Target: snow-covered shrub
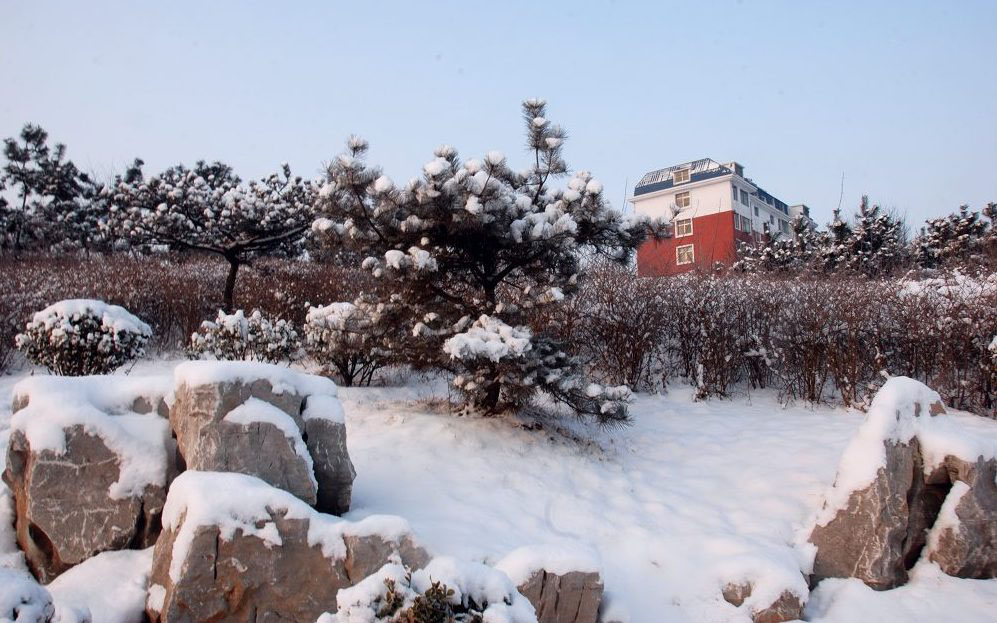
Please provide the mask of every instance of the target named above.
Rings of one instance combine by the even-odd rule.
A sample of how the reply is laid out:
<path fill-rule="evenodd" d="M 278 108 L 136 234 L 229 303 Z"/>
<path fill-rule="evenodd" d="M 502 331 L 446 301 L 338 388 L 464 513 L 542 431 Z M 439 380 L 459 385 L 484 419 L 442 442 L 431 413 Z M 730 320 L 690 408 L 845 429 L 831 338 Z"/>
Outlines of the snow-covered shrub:
<path fill-rule="evenodd" d="M 460 160 L 453 146 L 441 146 L 422 170 L 423 176 L 400 187 L 363 160 L 368 143 L 355 137 L 328 168 L 326 184 L 318 191 L 320 217 L 312 229 L 335 245 L 364 249 L 368 256 L 361 265 L 383 286 L 376 297 L 388 317 L 397 318 L 402 331 L 392 350 L 411 366 L 445 370 L 463 378 L 460 387 L 471 408 L 493 414 L 519 407 L 542 391 L 577 412 L 605 423 L 626 420 L 626 405 L 588 396 L 582 363 L 546 329 L 530 330 L 528 315 L 539 306 L 560 305 L 573 296 L 584 270 L 582 259 L 586 253 L 626 264 L 647 234 L 662 231 L 645 221 L 628 219 L 607 204 L 601 183 L 582 170 L 561 189 L 552 183 L 569 170 L 561 155 L 566 133 L 547 119 L 543 100 L 528 100 L 522 105 L 530 151 L 528 170 L 512 171 L 501 152 L 488 152 L 482 160 Z M 484 336 L 465 333 L 472 329 L 508 336 L 517 341 L 498 357 L 461 347 Z"/>
<path fill-rule="evenodd" d="M 300 350 L 300 339 L 291 322 L 266 315 L 256 309 L 247 317 L 242 309 L 229 314 L 219 310 L 215 321 L 203 321 L 199 330 L 191 335 L 190 351 L 193 356 L 209 356 L 221 360 L 245 360 L 275 363 L 295 359 Z"/>
<path fill-rule="evenodd" d="M 462 562 L 451 558 L 434 558 L 425 568 L 413 572 L 398 564 L 390 563 L 352 587 L 341 589 L 337 595 L 337 611 L 335 615 L 323 614 L 317 623 L 481 623 L 485 621 L 503 621 L 507 623 L 536 623 L 536 618 L 533 607 L 516 589 L 511 580 L 503 572 L 479 563 Z"/>
<path fill-rule="evenodd" d="M 15 340 L 18 348 L 31 363 L 44 366 L 59 375 L 76 376 L 109 373 L 144 353 L 145 345 L 152 333 L 150 327 L 122 307 L 95 300 L 72 299 L 58 302 L 36 313 Z"/>
<path fill-rule="evenodd" d="M 305 351 L 321 365 L 334 368 L 344 386 L 369 385 L 376 371 L 392 362 L 392 354 L 389 348 L 392 323 L 383 319 L 377 305 L 358 299 L 355 303 L 341 302 L 319 307 L 310 307 L 302 327 Z"/>

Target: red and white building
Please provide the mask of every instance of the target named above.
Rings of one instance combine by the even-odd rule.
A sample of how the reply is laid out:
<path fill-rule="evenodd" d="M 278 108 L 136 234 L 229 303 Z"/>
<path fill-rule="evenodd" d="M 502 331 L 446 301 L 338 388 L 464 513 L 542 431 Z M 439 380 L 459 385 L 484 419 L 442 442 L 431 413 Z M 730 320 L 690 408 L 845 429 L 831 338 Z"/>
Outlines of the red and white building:
<path fill-rule="evenodd" d="M 637 214 L 671 221 L 673 228 L 672 238 L 659 241 L 649 240 L 638 251 L 638 273 L 647 276 L 675 274 L 698 268 L 708 269 L 718 262 L 730 264 L 736 261 L 739 243 L 760 243 L 769 235 L 793 236 L 791 222 L 796 216 L 802 216 L 812 225 L 808 207 L 802 204 L 791 206 L 776 198 L 745 176 L 743 166 L 735 162 L 722 164 L 707 158 L 652 171 L 644 175 L 637 184 L 631 201 Z"/>

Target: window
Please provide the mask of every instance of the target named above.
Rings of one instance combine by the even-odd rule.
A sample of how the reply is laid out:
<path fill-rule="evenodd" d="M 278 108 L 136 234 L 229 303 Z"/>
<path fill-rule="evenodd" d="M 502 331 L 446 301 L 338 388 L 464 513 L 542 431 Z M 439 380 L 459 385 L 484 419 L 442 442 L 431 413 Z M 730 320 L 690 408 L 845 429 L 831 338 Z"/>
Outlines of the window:
<path fill-rule="evenodd" d="M 779 224 L 780 224 L 780 228 L 783 233 L 789 233 L 789 226 L 787 221 L 783 220 L 780 219 Z"/>
<path fill-rule="evenodd" d="M 770 215 L 769 219 L 770 223 L 771 224 L 775 224 L 776 220 L 774 216 L 775 215 Z"/>
<path fill-rule="evenodd" d="M 688 191 L 684 192 L 678 193 L 675 196 L 675 205 L 679 208 L 687 208 L 690 204 L 690 195 Z"/>
<path fill-rule="evenodd" d="M 740 192 L 740 199 L 741 203 L 745 205 L 749 205 L 748 193 L 745 190 L 741 189 Z"/>
<path fill-rule="evenodd" d="M 742 216 L 739 214 L 735 213 L 735 225 L 738 230 L 745 232 L 750 232 L 752 229 L 751 218 Z"/>
<path fill-rule="evenodd" d="M 690 169 L 682 169 L 673 172 L 672 175 L 673 183 L 678 184 L 688 182 L 690 179 Z"/>
<path fill-rule="evenodd" d="M 688 219 L 683 219 L 675 221 L 675 236 L 680 237 L 692 235 L 693 229 L 692 218 Z"/>
<path fill-rule="evenodd" d="M 738 190 L 736 186 L 732 186 L 733 196 L 733 202 L 737 202 L 738 200 Z"/>
<path fill-rule="evenodd" d="M 676 263 L 679 265 L 684 265 L 694 263 L 694 245 L 690 244 L 688 245 L 678 246 L 676 249 Z"/>
<path fill-rule="evenodd" d="M 758 206 L 755 206 L 754 209 L 754 214 L 756 217 L 759 216 L 759 210 Z"/>

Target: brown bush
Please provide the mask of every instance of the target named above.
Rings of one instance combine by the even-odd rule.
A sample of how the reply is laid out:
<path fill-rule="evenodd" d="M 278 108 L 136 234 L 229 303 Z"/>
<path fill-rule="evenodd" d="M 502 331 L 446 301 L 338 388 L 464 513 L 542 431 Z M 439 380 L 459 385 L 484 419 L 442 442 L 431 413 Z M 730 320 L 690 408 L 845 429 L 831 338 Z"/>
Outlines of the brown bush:
<path fill-rule="evenodd" d="M 48 255 L 0 256 L 0 336 L 6 349 L 13 345 L 13 336 L 37 311 L 58 300 L 74 298 L 92 298 L 123 306 L 151 326 L 154 333 L 149 349 L 170 352 L 181 351 L 202 321 L 213 318 L 222 305 L 220 285 L 226 278 L 226 266 L 213 258 L 189 254 L 168 254 L 153 256 L 133 256 L 118 254 L 111 256 L 52 256 Z M 330 265 L 290 260 L 267 259 L 254 262 L 241 278 L 236 293 L 236 305 L 300 323 L 304 320 L 307 304 L 324 304 L 337 301 L 351 301 L 363 290 L 363 282 L 355 272 Z M 0 347 L 0 365 L 5 353 Z"/>

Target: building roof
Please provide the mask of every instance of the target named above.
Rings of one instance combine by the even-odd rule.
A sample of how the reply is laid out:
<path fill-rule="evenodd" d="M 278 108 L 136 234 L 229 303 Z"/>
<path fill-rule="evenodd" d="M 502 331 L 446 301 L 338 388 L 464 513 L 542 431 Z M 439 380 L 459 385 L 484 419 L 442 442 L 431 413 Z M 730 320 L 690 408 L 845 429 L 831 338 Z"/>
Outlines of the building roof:
<path fill-rule="evenodd" d="M 690 170 L 690 180 L 681 184 L 696 182 L 727 175 L 735 174 L 730 165 L 722 164 L 710 158 L 705 158 L 647 172 L 637 183 L 634 190 L 634 197 L 667 189 L 674 185 L 672 174 L 676 171 L 686 169 Z M 751 178 L 743 178 L 755 187 L 757 196 L 764 202 L 788 215 L 788 205 L 761 188 Z M 731 164 L 738 168 L 737 175 L 743 177 L 740 165 Z"/>
<path fill-rule="evenodd" d="M 634 192 L 634 196 L 650 193 L 669 188 L 673 186 L 672 173 L 677 170 L 690 169 L 690 183 L 734 173 L 731 169 L 709 158 L 702 159 L 676 165 L 648 172 L 637 182 Z"/>

